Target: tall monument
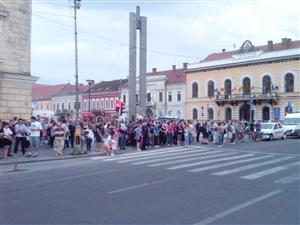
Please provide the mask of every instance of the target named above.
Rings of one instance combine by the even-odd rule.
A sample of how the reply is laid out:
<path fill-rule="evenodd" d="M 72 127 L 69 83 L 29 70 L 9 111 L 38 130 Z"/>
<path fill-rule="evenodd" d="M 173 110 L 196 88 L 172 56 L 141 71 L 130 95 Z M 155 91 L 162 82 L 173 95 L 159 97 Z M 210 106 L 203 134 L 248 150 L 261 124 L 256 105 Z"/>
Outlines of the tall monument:
<path fill-rule="evenodd" d="M 147 18 L 143 16 L 140 16 L 140 9 L 138 5 L 136 8 L 136 13 L 130 11 L 129 22 L 129 76 L 128 80 L 129 90 L 129 102 L 128 107 L 129 115 L 129 119 L 135 118 L 137 111 L 137 102 L 141 110 L 144 116 L 145 115 L 146 109 L 146 73 L 147 51 Z M 136 85 L 137 63 L 137 29 L 140 33 L 139 38 L 139 82 L 139 90 L 138 103 L 136 100 Z"/>
<path fill-rule="evenodd" d="M 5 120 L 9 120 L 16 116 L 28 119 L 30 118 L 32 111 L 32 84 L 39 78 L 31 76 L 31 16 L 32 4 L 31 0 L 21 1 L 1 0 L 0 3 L 0 119 Z"/>

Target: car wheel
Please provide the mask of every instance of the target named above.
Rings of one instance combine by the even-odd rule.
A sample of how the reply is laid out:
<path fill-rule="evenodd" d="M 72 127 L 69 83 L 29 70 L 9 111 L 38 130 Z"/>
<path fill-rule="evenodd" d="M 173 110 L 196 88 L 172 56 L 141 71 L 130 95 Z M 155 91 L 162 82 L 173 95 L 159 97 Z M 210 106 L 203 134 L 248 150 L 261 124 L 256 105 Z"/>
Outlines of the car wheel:
<path fill-rule="evenodd" d="M 273 139 L 273 134 L 270 134 L 269 139 L 271 142 Z"/>
<path fill-rule="evenodd" d="M 287 134 L 285 132 L 282 137 L 283 141 L 284 140 L 287 138 Z"/>

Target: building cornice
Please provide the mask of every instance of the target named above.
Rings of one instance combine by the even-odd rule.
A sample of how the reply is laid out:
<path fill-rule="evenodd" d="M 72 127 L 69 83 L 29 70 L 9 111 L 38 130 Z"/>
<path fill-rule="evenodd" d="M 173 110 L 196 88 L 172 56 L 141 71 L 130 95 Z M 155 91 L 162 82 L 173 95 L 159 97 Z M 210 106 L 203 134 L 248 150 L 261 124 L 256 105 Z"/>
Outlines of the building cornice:
<path fill-rule="evenodd" d="M 20 74 L 4 72 L 0 72 L 0 80 L 3 81 L 7 81 L 21 83 L 33 84 L 34 83 L 40 78 L 38 77 L 25 74 Z"/>

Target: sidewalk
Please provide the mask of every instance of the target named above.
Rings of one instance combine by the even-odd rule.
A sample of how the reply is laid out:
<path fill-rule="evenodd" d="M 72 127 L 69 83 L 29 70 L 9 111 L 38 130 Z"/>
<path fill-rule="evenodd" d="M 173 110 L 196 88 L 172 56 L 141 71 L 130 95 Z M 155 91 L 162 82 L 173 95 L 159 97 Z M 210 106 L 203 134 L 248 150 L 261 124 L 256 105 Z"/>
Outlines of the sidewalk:
<path fill-rule="evenodd" d="M 72 159 L 76 159 L 85 157 L 98 156 L 106 156 L 106 153 L 103 151 L 95 152 L 97 151 L 93 150 L 88 154 L 72 155 L 73 150 L 72 148 L 68 148 L 64 150 L 64 155 L 60 157 L 56 157 L 55 152 L 54 150 L 48 147 L 44 147 L 46 148 L 39 148 L 37 157 L 29 157 L 23 156 L 21 152 L 19 150 L 17 157 L 17 162 L 22 164 L 23 163 L 41 162 L 46 161 L 61 160 Z M 15 158 L 13 157 L 9 157 L 6 159 L 1 159 L 0 162 L 0 167 L 1 165 L 14 164 L 15 162 Z M 116 154 L 122 154 L 134 151 L 135 150 L 131 147 L 127 146 L 126 150 L 122 150 L 122 151 L 118 150 Z"/>

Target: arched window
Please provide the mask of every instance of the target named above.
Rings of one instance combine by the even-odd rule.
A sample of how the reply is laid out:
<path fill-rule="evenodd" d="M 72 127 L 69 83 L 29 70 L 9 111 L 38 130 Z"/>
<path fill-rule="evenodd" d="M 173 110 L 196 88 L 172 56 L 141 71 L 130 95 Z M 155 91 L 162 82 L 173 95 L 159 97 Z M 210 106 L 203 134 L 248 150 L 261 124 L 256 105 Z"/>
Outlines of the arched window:
<path fill-rule="evenodd" d="M 269 121 L 270 119 L 270 111 L 269 107 L 263 107 L 262 112 L 262 120 L 265 121 Z"/>
<path fill-rule="evenodd" d="M 208 118 L 209 120 L 213 120 L 214 118 L 214 112 L 212 108 L 209 108 L 208 111 Z"/>
<path fill-rule="evenodd" d="M 209 81 L 207 85 L 208 94 L 207 92 L 208 96 L 209 97 L 213 97 L 214 95 L 214 82 L 213 81 Z"/>
<path fill-rule="evenodd" d="M 225 91 L 225 99 L 227 99 L 231 97 L 231 88 L 232 90 L 231 80 L 230 79 L 226 79 L 224 83 Z"/>
<path fill-rule="evenodd" d="M 251 85 L 250 78 L 247 77 L 243 79 L 243 94 L 246 95 L 250 95 L 251 91 Z"/>
<path fill-rule="evenodd" d="M 271 80 L 270 76 L 266 75 L 267 76 L 264 76 L 262 81 L 263 85 L 262 90 L 263 94 L 271 93 Z"/>
<path fill-rule="evenodd" d="M 289 73 L 285 75 L 284 86 L 285 89 L 284 89 L 286 93 L 290 92 L 294 92 L 294 78 L 293 74 Z"/>
<path fill-rule="evenodd" d="M 193 109 L 193 120 L 197 120 L 198 118 L 198 113 L 197 109 Z"/>
<path fill-rule="evenodd" d="M 198 98 L 198 84 L 195 82 L 193 82 L 192 85 L 192 98 Z"/>
<path fill-rule="evenodd" d="M 245 103 L 246 104 L 243 104 L 240 108 L 239 112 L 240 120 L 243 120 L 250 121 L 250 105 L 249 105 Z"/>
<path fill-rule="evenodd" d="M 232 112 L 231 108 L 227 107 L 229 108 L 226 108 L 225 113 L 225 121 L 228 121 L 232 119 Z"/>

